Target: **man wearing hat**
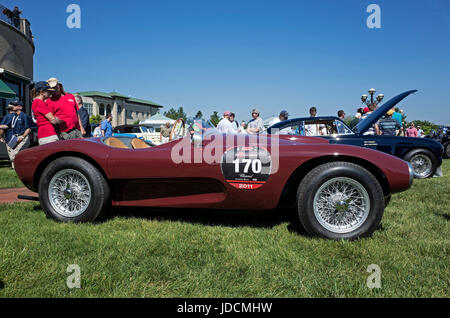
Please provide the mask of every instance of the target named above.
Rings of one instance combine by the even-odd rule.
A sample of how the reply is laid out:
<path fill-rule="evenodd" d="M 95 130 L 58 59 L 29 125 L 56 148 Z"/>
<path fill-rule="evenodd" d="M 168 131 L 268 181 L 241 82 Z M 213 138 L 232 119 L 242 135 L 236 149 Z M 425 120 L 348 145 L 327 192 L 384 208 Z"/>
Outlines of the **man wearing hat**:
<path fill-rule="evenodd" d="M 280 116 L 271 121 L 269 125 L 272 126 L 277 123 L 287 120 L 288 120 L 289 115 L 287 111 L 286 110 L 282 110 L 279 115 Z M 291 127 L 286 127 L 288 128 L 284 128 L 279 131 L 279 134 L 289 134 L 291 131 Z"/>
<path fill-rule="evenodd" d="M 263 121 L 260 116 L 260 113 L 258 109 L 253 109 L 251 113 L 251 114 L 253 118 L 248 122 L 247 129 L 248 134 L 256 134 L 261 133 L 264 129 L 264 125 Z"/>
<path fill-rule="evenodd" d="M 7 138 L 4 142 L 6 142 L 7 151 L 13 168 L 14 168 L 14 159 L 17 153 L 23 149 L 29 148 L 30 144 L 29 134 L 31 133 L 31 127 L 32 125 L 30 117 L 23 112 L 22 111 L 23 107 L 23 103 L 20 101 L 15 101 L 10 103 L 13 107 L 13 112 L 12 116 L 9 116 L 5 123 L 0 126 L 0 130 L 6 130 L 6 134 Z"/>
<path fill-rule="evenodd" d="M 7 115 L 3 117 L 2 121 L 0 122 L 0 126 L 6 127 L 11 121 L 15 114 L 13 108 L 15 107 L 11 104 L 10 104 L 6 107 L 6 111 L 9 113 Z M 8 129 L 4 128 L 6 129 L 0 129 L 0 142 L 5 143 L 3 142 L 7 142 L 11 139 L 12 135 L 12 129 Z M 2 137 L 4 132 L 5 134 L 5 138 Z"/>
<path fill-rule="evenodd" d="M 60 139 L 68 139 L 81 138 L 86 133 L 82 125 L 78 112 L 79 109 L 74 96 L 71 94 L 65 93 L 62 85 L 57 78 L 51 78 L 46 81 L 51 86 L 49 90 L 53 96 L 45 101 L 52 113 L 62 121 L 59 125 L 60 135 Z"/>
<path fill-rule="evenodd" d="M 230 134 L 237 133 L 237 127 L 229 120 L 231 112 L 229 111 L 225 111 L 223 114 L 223 119 L 218 123 L 217 127 L 216 127 L 219 132 L 226 134 Z"/>
<path fill-rule="evenodd" d="M 394 112 L 393 108 L 386 113 L 386 114 L 384 118 L 380 120 L 379 125 L 379 134 L 382 135 L 391 136 L 395 136 L 397 135 L 400 128 L 401 127 L 397 120 L 393 119 L 392 116 Z"/>

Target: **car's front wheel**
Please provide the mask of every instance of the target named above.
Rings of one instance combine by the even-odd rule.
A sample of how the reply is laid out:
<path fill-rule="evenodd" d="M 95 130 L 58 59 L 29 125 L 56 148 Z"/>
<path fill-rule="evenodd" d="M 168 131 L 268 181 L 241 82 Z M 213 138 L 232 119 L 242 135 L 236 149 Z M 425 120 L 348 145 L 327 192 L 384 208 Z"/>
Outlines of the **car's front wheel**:
<path fill-rule="evenodd" d="M 426 178 L 432 177 L 435 173 L 438 166 L 438 162 L 435 156 L 429 150 L 425 149 L 415 149 L 405 154 L 404 160 L 410 162 L 411 166 L 412 166 L 415 178 L 421 179 Z"/>
<path fill-rule="evenodd" d="M 65 222 L 88 222 L 96 220 L 107 209 L 109 202 L 109 187 L 103 175 L 90 163 L 80 158 L 72 157 L 62 157 L 50 163 L 43 172 L 39 184 L 39 197 L 41 205 L 47 216 L 55 220 Z"/>
<path fill-rule="evenodd" d="M 385 198 L 381 187 L 378 181 L 371 173 L 361 166 L 347 162 L 330 162 L 319 166 L 310 171 L 302 180 L 297 190 L 297 202 L 299 218 L 304 228 L 310 235 L 333 239 L 355 239 L 370 236 L 380 224 L 385 206 Z"/>

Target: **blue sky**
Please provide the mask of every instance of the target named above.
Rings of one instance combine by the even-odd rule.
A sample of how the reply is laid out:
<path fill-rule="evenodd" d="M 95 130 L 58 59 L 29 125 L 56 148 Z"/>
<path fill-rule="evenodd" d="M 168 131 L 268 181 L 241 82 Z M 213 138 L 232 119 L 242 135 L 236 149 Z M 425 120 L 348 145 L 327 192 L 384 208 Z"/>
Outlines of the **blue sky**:
<path fill-rule="evenodd" d="M 446 95 L 450 90 L 450 0 L 417 1 L 413 0 L 266 1 L 232 0 L 193 1 L 147 1 L 60 0 L 52 2 L 0 0 L 3 5 L 10 7 L 17 5 L 23 10 L 23 16 L 30 20 L 36 44 L 35 63 L 35 80 L 42 80 L 52 76 L 58 77 L 70 92 L 93 90 L 116 91 L 126 95 L 153 100 L 169 108 L 181 106 L 192 116 L 198 109 L 209 116 L 214 111 L 232 110 L 236 112 L 238 120 L 248 120 L 250 108 L 258 107 L 265 119 L 286 108 L 292 116 L 306 116 L 310 106 L 317 106 L 319 115 L 333 115 L 341 108 L 351 115 L 361 105 L 360 96 L 372 87 L 389 97 L 409 89 L 419 89 L 418 93 L 407 98 L 401 105 L 409 119 L 426 119 L 442 124 L 450 124 L 450 103 Z M 66 7 L 72 3 L 80 5 L 82 12 L 81 29 L 66 28 Z M 381 7 L 381 29 L 370 29 L 366 27 L 367 5 L 375 3 Z"/>

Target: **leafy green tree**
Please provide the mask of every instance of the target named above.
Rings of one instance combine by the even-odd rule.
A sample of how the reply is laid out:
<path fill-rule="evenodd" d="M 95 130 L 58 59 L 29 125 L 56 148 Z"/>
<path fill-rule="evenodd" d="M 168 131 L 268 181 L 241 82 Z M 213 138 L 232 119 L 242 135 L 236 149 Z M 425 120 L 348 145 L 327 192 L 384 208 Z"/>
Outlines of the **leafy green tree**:
<path fill-rule="evenodd" d="M 92 115 L 89 119 L 89 123 L 94 124 L 98 124 L 102 121 L 102 117 L 99 115 Z"/>
<path fill-rule="evenodd" d="M 135 125 L 139 125 L 140 121 L 141 120 L 137 120 L 132 123 Z"/>
<path fill-rule="evenodd" d="M 164 116 L 176 120 L 180 118 L 183 118 L 185 121 L 187 117 L 187 116 L 183 109 L 183 107 L 179 107 L 178 110 L 176 110 L 172 107 L 166 112 L 164 112 Z"/>
<path fill-rule="evenodd" d="M 196 115 L 195 118 L 197 119 L 201 119 L 203 116 L 202 112 L 199 110 Z"/>
<path fill-rule="evenodd" d="M 423 130 L 425 135 L 428 135 L 432 130 L 436 130 L 438 127 L 438 125 L 428 121 L 424 120 L 413 120 L 415 121 L 411 121 L 415 124 L 415 127 L 420 126 L 422 130 Z"/>
<path fill-rule="evenodd" d="M 220 120 L 220 118 L 217 111 L 214 111 L 212 115 L 210 117 L 210 122 L 216 127 Z"/>

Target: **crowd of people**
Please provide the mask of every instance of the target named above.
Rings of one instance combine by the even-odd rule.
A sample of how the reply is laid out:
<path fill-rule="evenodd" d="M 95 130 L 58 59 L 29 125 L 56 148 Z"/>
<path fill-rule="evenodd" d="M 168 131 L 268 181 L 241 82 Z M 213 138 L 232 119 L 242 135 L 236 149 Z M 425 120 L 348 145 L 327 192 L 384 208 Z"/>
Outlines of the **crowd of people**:
<path fill-rule="evenodd" d="M 425 137 L 424 131 L 419 126 L 415 127 L 414 123 L 410 123 L 408 128 L 404 129 L 403 116 L 404 118 L 403 110 L 399 110 L 391 109 L 377 122 L 363 134 L 368 135 L 402 136 L 413 137 Z M 265 129 L 263 121 L 260 116 L 260 111 L 254 108 L 251 112 L 252 119 L 247 124 L 244 120 L 240 125 L 235 119 L 235 114 L 229 111 L 225 111 L 222 118 L 217 126 L 217 130 L 223 133 L 238 134 L 255 134 L 262 133 Z M 289 127 L 280 130 L 279 134 L 298 134 L 308 136 L 315 136 L 326 135 L 327 131 L 325 125 L 317 124 L 305 124 L 303 127 L 293 130 Z M 377 109 L 377 105 L 374 103 L 366 107 L 358 109 L 354 117 L 349 124 L 352 129 L 361 121 L 367 118 Z M 288 120 L 289 115 L 286 110 L 282 110 L 277 117 L 270 122 L 268 126 L 271 126 L 282 121 Z M 316 117 L 317 111 L 316 107 L 309 108 L 310 119 Z M 346 117 L 344 109 L 337 112 L 337 117 L 344 121 Z M 334 127 L 338 133 L 343 132 L 344 126 Z"/>

